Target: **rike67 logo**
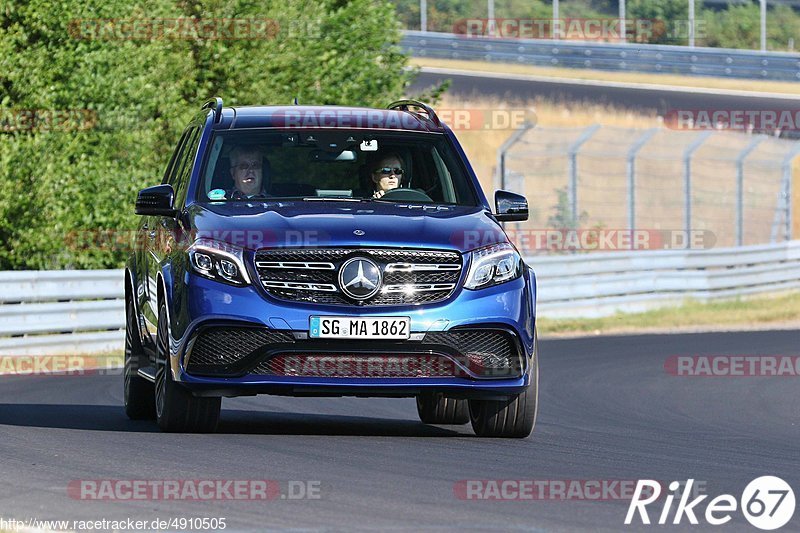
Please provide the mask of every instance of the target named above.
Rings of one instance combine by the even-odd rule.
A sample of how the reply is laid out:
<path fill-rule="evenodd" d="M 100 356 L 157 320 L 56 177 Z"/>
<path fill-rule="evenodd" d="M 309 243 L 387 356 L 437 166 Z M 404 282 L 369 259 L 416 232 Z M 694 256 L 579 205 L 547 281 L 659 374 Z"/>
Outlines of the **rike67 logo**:
<path fill-rule="evenodd" d="M 707 503 L 704 514 L 700 512 L 701 504 L 709 495 L 700 495 L 691 500 L 693 479 L 689 479 L 685 484 L 685 489 L 680 490 L 682 484 L 677 481 L 671 482 L 668 487 L 670 493 L 664 498 L 662 507 L 656 523 L 663 526 L 668 523 L 675 498 L 679 498 L 671 523 L 675 525 L 680 524 L 684 516 L 690 524 L 698 525 L 698 514 L 710 525 L 721 525 L 730 521 L 734 512 L 739 508 L 746 519 L 750 524 L 761 530 L 775 530 L 787 524 L 794 514 L 796 502 L 793 490 L 783 479 L 773 476 L 762 476 L 751 481 L 745 488 L 738 502 L 733 495 L 723 494 L 715 497 Z M 639 480 L 625 518 L 625 525 L 632 524 L 637 513 L 642 524 L 652 524 L 647 507 L 661 498 L 662 485 L 656 480 Z"/>

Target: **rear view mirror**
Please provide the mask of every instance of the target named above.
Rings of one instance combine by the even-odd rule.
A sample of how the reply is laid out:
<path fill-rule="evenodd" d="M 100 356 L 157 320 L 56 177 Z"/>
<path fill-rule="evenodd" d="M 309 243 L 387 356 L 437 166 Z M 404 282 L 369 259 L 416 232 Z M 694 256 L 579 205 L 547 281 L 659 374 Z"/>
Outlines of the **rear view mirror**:
<path fill-rule="evenodd" d="M 135 211 L 137 215 L 163 216 L 173 217 L 177 214 L 174 205 L 174 191 L 171 185 L 165 184 L 142 189 L 138 194 L 135 207 Z"/>
<path fill-rule="evenodd" d="M 315 150 L 309 153 L 309 160 L 316 162 L 351 162 L 356 161 L 357 157 L 355 152 L 351 150 L 346 150 L 339 152 L 329 152 L 321 150 Z"/>
<path fill-rule="evenodd" d="M 495 192 L 496 219 L 501 222 L 520 221 L 525 221 L 529 218 L 529 213 L 527 200 L 524 196 L 504 190 L 499 190 Z"/>

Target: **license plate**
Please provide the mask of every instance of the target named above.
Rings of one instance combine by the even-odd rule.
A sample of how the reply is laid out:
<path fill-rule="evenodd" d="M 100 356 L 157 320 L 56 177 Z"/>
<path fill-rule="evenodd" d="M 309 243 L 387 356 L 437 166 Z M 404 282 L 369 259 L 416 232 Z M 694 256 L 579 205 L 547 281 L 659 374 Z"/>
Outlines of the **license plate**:
<path fill-rule="evenodd" d="M 309 338 L 365 339 L 378 339 L 405 340 L 410 338 L 410 317 L 348 317 L 326 316 L 310 316 Z"/>

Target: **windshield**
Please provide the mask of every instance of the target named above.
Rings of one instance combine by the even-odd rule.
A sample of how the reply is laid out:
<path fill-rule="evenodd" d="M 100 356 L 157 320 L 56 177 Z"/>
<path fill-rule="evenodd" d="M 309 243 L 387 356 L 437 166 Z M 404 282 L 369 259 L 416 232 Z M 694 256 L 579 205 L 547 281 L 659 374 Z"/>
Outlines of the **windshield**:
<path fill-rule="evenodd" d="M 287 131 L 240 130 L 216 133 L 212 140 L 197 198 L 201 202 L 247 201 L 256 199 L 297 198 L 312 200 L 354 200 L 396 201 L 474 206 L 478 205 L 475 192 L 462 164 L 444 135 L 425 133 L 388 133 L 339 130 L 305 132 Z"/>

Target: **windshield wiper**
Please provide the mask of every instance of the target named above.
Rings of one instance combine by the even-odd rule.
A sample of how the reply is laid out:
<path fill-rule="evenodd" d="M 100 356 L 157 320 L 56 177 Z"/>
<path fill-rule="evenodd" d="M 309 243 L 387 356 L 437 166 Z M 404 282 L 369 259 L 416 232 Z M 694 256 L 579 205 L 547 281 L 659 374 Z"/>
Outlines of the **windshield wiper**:
<path fill-rule="evenodd" d="M 302 200 L 305 201 L 334 201 L 353 202 L 372 201 L 372 199 L 363 198 L 343 197 L 303 197 Z"/>

